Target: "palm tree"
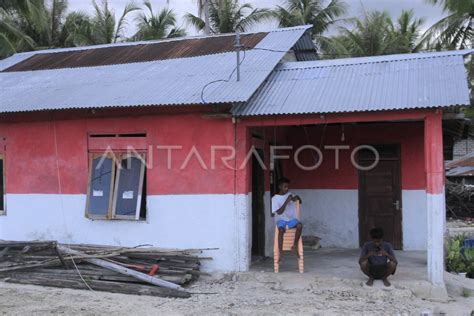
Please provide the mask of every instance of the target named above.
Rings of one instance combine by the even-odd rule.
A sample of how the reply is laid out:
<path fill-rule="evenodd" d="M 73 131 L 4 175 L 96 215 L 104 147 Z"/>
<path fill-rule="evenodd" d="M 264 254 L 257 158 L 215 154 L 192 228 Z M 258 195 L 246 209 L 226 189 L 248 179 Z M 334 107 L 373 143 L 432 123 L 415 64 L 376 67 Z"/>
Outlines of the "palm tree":
<path fill-rule="evenodd" d="M 267 9 L 263 9 L 253 8 L 252 4 L 246 3 L 240 5 L 239 0 L 209 0 L 210 31 L 215 34 L 218 33 L 232 33 L 237 31 L 242 32 L 249 30 L 249 28 L 267 19 L 271 19 L 272 15 L 271 11 Z M 203 19 L 188 12 L 185 16 L 186 21 L 200 31 L 205 28 L 205 23 Z"/>
<path fill-rule="evenodd" d="M 19 0 L 13 5 L 6 5 L 6 2 L 0 9 L 0 56 L 4 57 L 19 51 L 24 51 L 42 48 L 57 47 L 63 45 L 60 41 L 60 35 L 63 31 L 62 29 L 67 7 L 67 0 L 53 0 L 46 2 L 42 0 Z"/>
<path fill-rule="evenodd" d="M 114 43 L 124 38 L 124 29 L 126 25 L 126 18 L 129 13 L 140 9 L 131 2 L 127 4 L 117 23 L 113 12 L 109 7 L 107 0 L 101 0 L 100 5 L 93 1 L 94 13 L 91 17 L 88 13 L 75 11 L 66 15 L 68 0 L 18 0 L 14 2 L 8 1 L 1 2 L 0 13 L 0 58 L 6 57 L 17 52 L 28 51 L 44 48 L 78 46 L 96 44 Z"/>
<path fill-rule="evenodd" d="M 5 9 L 9 9 L 14 7 L 15 6 L 15 2 L 17 1 L 14 0 L 0 0 L 0 8 Z"/>
<path fill-rule="evenodd" d="M 186 36 L 185 30 L 176 26 L 176 15 L 172 9 L 166 8 L 162 9 L 159 13 L 155 14 L 152 7 L 151 2 L 148 0 L 143 3 L 148 9 L 148 15 L 142 12 L 137 18 L 138 32 L 133 37 L 134 40 L 148 40 Z"/>
<path fill-rule="evenodd" d="M 104 44 L 115 43 L 124 38 L 124 30 L 127 23 L 126 19 L 129 14 L 134 11 L 140 10 L 140 8 L 135 5 L 133 1 L 126 4 L 121 16 L 117 21 L 113 10 L 109 8 L 108 0 L 101 0 L 100 5 L 94 0 L 93 1 L 94 13 L 92 18 L 90 20 L 90 28 L 86 28 L 86 31 L 90 29 L 90 33 L 83 34 L 85 38 L 89 38 L 90 44 Z"/>
<path fill-rule="evenodd" d="M 204 24 L 205 22 L 204 29 L 204 33 L 207 35 L 211 34 L 210 33 L 209 18 L 209 2 L 212 0 L 194 0 L 197 2 L 198 6 L 198 17 L 202 19 L 203 17 L 204 19 Z"/>
<path fill-rule="evenodd" d="M 362 20 L 355 18 L 351 21 L 354 25 L 353 30 L 342 26 L 341 30 L 342 36 L 336 39 L 345 49 L 344 55 L 361 56 L 372 56 L 385 54 L 388 48 L 387 33 L 387 29 L 392 22 L 388 12 L 372 11 L 373 12 L 368 12 Z"/>
<path fill-rule="evenodd" d="M 412 10 L 402 12 L 396 23 L 394 23 L 389 15 L 387 11 L 374 11 L 368 12 L 362 20 L 355 18 L 351 20 L 354 26 L 352 29 L 345 27 L 340 28 L 341 34 L 332 38 L 325 42 L 323 46 L 325 53 L 334 57 L 348 57 L 371 56 L 402 53 L 409 53 L 418 51 L 421 47 L 420 40 L 420 29 L 425 20 L 419 18 L 415 18 Z"/>
<path fill-rule="evenodd" d="M 421 27 L 425 22 L 425 18 L 415 18 L 413 10 L 403 10 L 395 25 L 392 23 L 389 24 L 388 33 L 388 40 L 389 46 L 386 53 L 411 53 L 419 51 L 421 47 L 420 35 Z"/>
<path fill-rule="evenodd" d="M 74 11 L 67 16 L 64 23 L 62 31 L 60 35 L 60 42 L 63 43 L 62 47 L 72 47 L 88 45 L 92 44 L 94 42 L 92 38 L 92 25 L 90 16 L 85 12 L 78 11 Z"/>
<path fill-rule="evenodd" d="M 326 6 L 324 5 L 326 1 L 322 0 L 285 0 L 285 4 L 282 6 L 278 6 L 272 11 L 274 16 L 279 22 L 279 27 L 288 27 L 302 25 L 313 25 L 312 32 L 315 37 L 322 35 L 332 25 L 342 16 L 346 13 L 347 7 L 346 3 L 340 0 L 331 0 Z"/>
<path fill-rule="evenodd" d="M 473 48 L 473 40 L 472 40 L 474 32 L 473 28 L 474 10 L 474 0 L 425 0 L 434 5 L 440 5 L 443 7 L 443 11 L 449 15 L 447 16 L 436 23 L 429 29 L 425 33 L 424 38 L 425 42 L 429 45 L 437 48 L 456 49 Z"/>

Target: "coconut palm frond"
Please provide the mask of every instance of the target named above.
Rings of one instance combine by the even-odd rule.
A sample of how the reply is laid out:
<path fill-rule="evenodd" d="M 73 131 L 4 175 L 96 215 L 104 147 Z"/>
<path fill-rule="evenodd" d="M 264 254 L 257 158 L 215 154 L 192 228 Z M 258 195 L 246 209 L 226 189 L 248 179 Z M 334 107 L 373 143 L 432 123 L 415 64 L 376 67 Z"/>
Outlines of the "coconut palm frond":
<path fill-rule="evenodd" d="M 269 20 L 273 19 L 273 15 L 270 9 L 253 9 L 253 11 L 249 14 L 238 21 L 236 26 L 236 30 L 243 32 L 247 31 L 252 27 L 257 24 L 261 23 L 262 21 Z"/>
<path fill-rule="evenodd" d="M 135 5 L 134 1 L 132 1 L 127 3 L 121 16 L 118 21 L 116 28 L 114 37 L 113 41 L 114 43 L 118 41 L 119 39 L 123 37 L 123 35 L 124 29 L 127 23 L 126 19 L 128 15 L 132 12 L 136 11 L 141 10 L 141 8 Z"/>
<path fill-rule="evenodd" d="M 210 28 L 212 33 L 229 33 L 239 31 L 246 31 L 257 24 L 269 19 L 273 18 L 273 14 L 270 10 L 261 8 L 255 10 L 252 5 L 248 3 L 240 4 L 238 0 L 209 0 L 209 10 Z M 199 32 L 205 28 L 205 23 L 202 18 L 202 14 L 197 16 L 187 12 L 185 19 L 188 25 L 193 25 Z"/>
<path fill-rule="evenodd" d="M 11 41 L 7 37 L 5 34 L 0 33 L 0 59 L 3 58 L 7 57 L 16 53 L 16 51 L 15 47 Z"/>
<path fill-rule="evenodd" d="M 149 40 L 185 36 L 186 33 L 184 29 L 176 26 L 177 18 L 173 9 L 167 8 L 163 8 L 156 15 L 150 2 L 145 6 L 149 9 L 147 13 L 142 13 L 136 18 L 138 30 L 132 39 L 139 40 Z"/>
<path fill-rule="evenodd" d="M 184 17 L 185 21 L 190 25 L 196 28 L 196 30 L 200 31 L 204 29 L 205 28 L 205 24 L 204 20 L 199 17 L 194 15 L 190 13 L 188 13 L 184 15 Z"/>

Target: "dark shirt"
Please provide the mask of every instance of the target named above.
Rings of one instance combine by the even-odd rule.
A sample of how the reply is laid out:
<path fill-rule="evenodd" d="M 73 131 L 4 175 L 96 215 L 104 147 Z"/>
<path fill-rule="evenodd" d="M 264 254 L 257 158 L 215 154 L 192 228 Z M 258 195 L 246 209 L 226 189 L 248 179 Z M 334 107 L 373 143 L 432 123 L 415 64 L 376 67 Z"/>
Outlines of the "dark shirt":
<path fill-rule="evenodd" d="M 382 265 L 386 264 L 389 260 L 387 256 L 372 256 L 368 258 L 369 264 L 374 265 Z M 364 244 L 362 248 L 360 258 L 367 256 L 368 253 L 372 251 L 377 252 L 375 244 L 371 241 L 369 241 Z M 390 243 L 386 242 L 382 242 L 381 249 L 385 250 L 387 253 L 395 258 L 395 253 L 394 255 L 393 247 Z"/>

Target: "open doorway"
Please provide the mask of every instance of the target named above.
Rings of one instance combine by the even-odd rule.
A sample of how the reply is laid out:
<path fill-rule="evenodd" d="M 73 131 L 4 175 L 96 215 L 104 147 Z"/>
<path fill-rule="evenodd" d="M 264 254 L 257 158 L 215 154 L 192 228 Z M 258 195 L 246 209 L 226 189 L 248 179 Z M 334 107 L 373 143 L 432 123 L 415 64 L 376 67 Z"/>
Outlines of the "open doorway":
<path fill-rule="evenodd" d="M 263 161 L 263 151 L 260 149 L 256 149 L 258 155 L 258 159 L 254 154 L 252 157 L 252 256 L 264 257 L 265 253 L 265 208 L 264 204 L 265 184 L 264 179 L 265 175 L 263 167 L 259 161 Z"/>

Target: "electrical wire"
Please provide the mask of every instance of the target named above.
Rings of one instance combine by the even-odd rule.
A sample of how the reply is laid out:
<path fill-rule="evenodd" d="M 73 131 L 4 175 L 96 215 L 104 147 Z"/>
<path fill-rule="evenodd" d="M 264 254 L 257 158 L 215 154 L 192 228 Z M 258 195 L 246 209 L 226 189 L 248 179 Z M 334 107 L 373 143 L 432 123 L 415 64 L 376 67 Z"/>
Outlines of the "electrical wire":
<path fill-rule="evenodd" d="M 320 144 L 320 148 L 321 150 L 324 143 L 324 140 L 325 136 L 328 123 L 326 121 L 324 124 L 323 131 Z"/>
<path fill-rule="evenodd" d="M 257 50 L 273 52 L 278 53 L 288 53 L 290 50 L 277 50 L 265 48 L 242 46 L 243 57 L 241 61 L 239 62 L 238 66 L 234 67 L 231 73 L 227 79 L 221 79 L 212 81 L 203 86 L 200 96 L 201 102 L 205 104 L 207 103 L 205 100 L 204 95 L 206 88 L 213 84 L 220 82 L 229 82 L 239 66 L 241 66 L 244 61 L 246 57 L 246 49 L 251 50 Z M 354 56 L 353 54 L 333 53 L 334 54 L 328 53 L 317 53 L 318 56 L 331 56 L 335 57 L 339 56 L 360 57 L 362 56 Z M 438 52 L 438 50 L 433 49 L 429 50 L 421 50 L 417 52 Z M 374 55 L 369 57 L 375 57 Z"/>
<path fill-rule="evenodd" d="M 325 136 L 328 123 L 327 125 L 326 121 L 323 126 L 323 131 L 321 137 L 320 145 L 318 149 L 321 150 L 324 143 Z M 305 134 L 307 144 L 310 145 L 311 145 L 309 138 L 308 132 L 307 131 L 306 126 L 302 126 Z M 320 159 L 317 159 L 313 150 L 311 151 L 315 164 L 319 162 L 317 161 Z"/>
<path fill-rule="evenodd" d="M 203 86 L 202 90 L 200 95 L 202 103 L 206 104 L 207 103 L 204 98 L 204 93 L 207 87 L 208 87 L 213 84 L 220 82 L 230 82 L 230 81 L 232 78 L 238 67 L 240 67 L 244 61 L 246 57 L 246 50 L 244 49 L 242 50 L 243 54 L 243 58 L 241 60 L 238 65 L 236 65 L 232 71 L 227 79 L 221 79 L 212 81 Z"/>
<path fill-rule="evenodd" d="M 64 208 L 62 196 L 62 189 L 60 173 L 59 168 L 58 145 L 57 138 L 56 124 L 55 121 L 53 121 L 53 125 L 54 141 L 55 147 L 56 167 L 57 175 L 59 191 L 60 202 L 60 206 L 62 215 L 64 229 L 66 234 L 68 231 L 66 219 L 64 211 Z M 94 291 L 87 282 L 86 282 L 77 266 L 72 254 L 70 254 L 70 258 L 80 278 L 86 286 L 90 291 L 94 292 Z M 66 241 L 66 246 L 67 246 L 70 251 L 71 249 L 70 244 Z"/>

